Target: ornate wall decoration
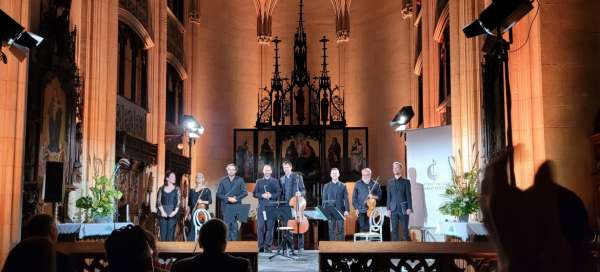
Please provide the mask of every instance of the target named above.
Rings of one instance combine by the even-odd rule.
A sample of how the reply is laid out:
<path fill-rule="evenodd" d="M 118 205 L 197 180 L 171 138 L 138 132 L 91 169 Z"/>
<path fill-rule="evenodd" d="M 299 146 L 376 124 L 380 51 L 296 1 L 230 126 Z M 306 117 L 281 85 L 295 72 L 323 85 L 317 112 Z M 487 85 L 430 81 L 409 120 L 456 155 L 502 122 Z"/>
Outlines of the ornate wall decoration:
<path fill-rule="evenodd" d="M 336 38 L 338 42 L 343 41 L 348 41 L 350 33 L 350 10 L 351 0 L 330 0 L 333 6 L 334 10 L 336 14 Z"/>
<path fill-rule="evenodd" d="M 140 139 L 145 140 L 146 138 L 146 124 L 147 110 L 136 104 L 121 96 L 117 96 L 117 123 L 116 121 L 118 131 L 125 131 L 129 134 Z"/>
<path fill-rule="evenodd" d="M 278 1 L 279 0 L 254 0 L 254 3 L 257 15 L 257 38 L 259 43 L 263 43 L 267 44 L 271 42 L 272 36 L 272 15 Z"/>

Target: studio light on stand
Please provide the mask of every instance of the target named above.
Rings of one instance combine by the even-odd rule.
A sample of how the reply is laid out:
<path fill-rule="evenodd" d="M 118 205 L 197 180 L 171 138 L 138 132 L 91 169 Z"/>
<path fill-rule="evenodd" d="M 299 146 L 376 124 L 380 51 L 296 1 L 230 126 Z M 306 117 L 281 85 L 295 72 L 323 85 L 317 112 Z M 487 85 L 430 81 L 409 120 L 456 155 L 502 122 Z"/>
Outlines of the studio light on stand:
<path fill-rule="evenodd" d="M 414 116 L 415 114 L 413 110 L 412 106 L 404 106 L 398 111 L 390 123 L 390 128 L 391 126 L 394 130 L 394 131 L 398 132 L 402 135 L 406 129 L 407 129 L 411 120 Z"/>
<path fill-rule="evenodd" d="M 490 158 L 503 149 L 511 149 L 513 145 L 512 136 L 512 116 L 511 111 L 512 107 L 508 59 L 510 43 L 504 39 L 503 34 L 511 29 L 521 19 L 533 9 L 533 1 L 525 0 L 494 0 L 487 8 L 483 10 L 477 19 L 463 28 L 463 32 L 467 38 L 477 37 L 484 34 L 486 38 L 482 50 L 485 54 L 485 62 L 483 68 L 483 125 L 484 129 L 483 134 L 484 152 L 486 157 Z M 511 151 L 509 158 L 510 183 L 515 185 L 514 158 Z M 503 107 L 506 100 L 506 109 Z M 512 37 L 512 32 L 508 37 Z"/>
<path fill-rule="evenodd" d="M 0 59 L 2 62 L 7 63 L 7 57 L 1 50 L 1 48 L 6 44 L 9 48 L 9 49 L 18 60 L 21 61 L 28 55 L 30 49 L 34 48 L 40 45 L 44 38 L 42 37 L 24 30 L 25 28 L 3 11 L 0 9 Z"/>
<path fill-rule="evenodd" d="M 204 128 L 193 116 L 189 115 L 184 115 L 182 119 L 182 122 L 183 128 L 187 134 L 188 138 L 189 150 L 189 155 L 190 161 L 191 163 L 192 155 L 192 145 L 195 144 L 195 140 L 201 136 L 204 132 Z"/>

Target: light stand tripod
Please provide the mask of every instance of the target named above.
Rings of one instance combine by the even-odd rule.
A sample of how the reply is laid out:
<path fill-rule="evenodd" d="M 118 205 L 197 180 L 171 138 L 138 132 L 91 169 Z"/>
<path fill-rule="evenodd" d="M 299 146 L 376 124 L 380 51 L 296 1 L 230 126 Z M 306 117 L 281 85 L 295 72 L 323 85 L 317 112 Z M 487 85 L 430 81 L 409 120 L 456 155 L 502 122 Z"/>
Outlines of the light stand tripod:
<path fill-rule="evenodd" d="M 508 56 L 510 45 L 500 34 L 497 36 L 489 36 L 486 40 L 482 50 L 486 53 L 483 68 L 483 91 L 482 100 L 484 115 L 484 147 L 487 157 L 492 157 L 498 152 L 504 149 L 508 149 L 509 155 L 509 161 L 510 181 L 511 185 L 516 185 L 514 166 L 514 158 L 512 150 L 513 145 L 512 130 L 512 97 L 509 76 L 509 67 Z M 497 33 L 502 33 L 499 29 Z"/>

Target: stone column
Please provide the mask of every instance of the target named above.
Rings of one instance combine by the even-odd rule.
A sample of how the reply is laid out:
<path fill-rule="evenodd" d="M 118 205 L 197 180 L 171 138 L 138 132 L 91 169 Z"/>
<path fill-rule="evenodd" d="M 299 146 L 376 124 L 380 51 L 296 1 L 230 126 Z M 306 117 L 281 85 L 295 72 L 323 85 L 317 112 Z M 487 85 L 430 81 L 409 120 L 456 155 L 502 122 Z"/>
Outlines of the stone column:
<path fill-rule="evenodd" d="M 481 38 L 466 38 L 462 31 L 463 27 L 478 18 L 483 5 L 482 1 L 461 0 L 449 2 L 449 11 L 450 15 L 449 22 L 450 32 L 451 88 L 452 92 L 451 105 L 452 131 L 453 155 L 463 162 L 463 170 L 467 170 L 473 163 L 480 145 L 480 131 L 481 127 L 480 110 L 481 78 Z M 475 144 L 475 152 L 472 151 Z M 459 149 L 462 155 L 459 157 Z"/>
<path fill-rule="evenodd" d="M 156 193 L 164 178 L 165 166 L 165 131 L 166 109 L 166 92 L 167 26 L 167 13 L 166 9 L 167 5 L 165 0 L 151 0 L 149 3 L 149 14 L 152 32 L 152 37 L 156 45 L 148 50 L 148 86 L 149 102 L 148 131 L 148 138 L 151 143 L 158 144 L 157 159 L 157 164 L 152 167 L 152 177 L 154 178 L 153 191 L 150 202 L 152 211 L 156 210 Z"/>
<path fill-rule="evenodd" d="M 85 1 L 82 8 L 87 15 L 82 21 L 80 42 L 81 46 L 81 68 L 84 75 L 84 95 L 83 146 L 83 194 L 91 184 L 94 175 L 111 175 L 115 157 L 117 79 L 118 31 L 118 0 L 106 0 L 104 1 Z"/>
<path fill-rule="evenodd" d="M 8 64 L 0 63 L 0 111 L 0 159 L 0 267 L 2 267 L 9 250 L 20 240 L 22 200 L 22 165 L 24 149 L 28 65 L 27 59 L 21 62 L 11 54 L 6 47 L 2 46 L 2 51 L 8 56 Z M 0 8 L 15 20 L 28 29 L 29 25 L 29 0 L 6 0 L 0 2 Z"/>

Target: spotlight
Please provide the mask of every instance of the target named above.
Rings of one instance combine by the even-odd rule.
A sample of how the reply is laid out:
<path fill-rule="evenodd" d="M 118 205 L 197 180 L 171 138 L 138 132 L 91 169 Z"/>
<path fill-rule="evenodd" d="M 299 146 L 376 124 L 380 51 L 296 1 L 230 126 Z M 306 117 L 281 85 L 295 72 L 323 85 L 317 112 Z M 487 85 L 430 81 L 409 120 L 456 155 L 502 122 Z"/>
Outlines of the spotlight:
<path fill-rule="evenodd" d="M 413 110 L 412 106 L 403 106 L 397 113 L 394 117 L 390 123 L 390 125 L 395 131 L 400 132 L 406 130 L 410 121 L 414 116 L 415 114 Z"/>
<path fill-rule="evenodd" d="M 193 116 L 189 115 L 184 115 L 182 118 L 182 123 L 185 127 L 186 129 L 190 131 L 194 131 L 199 127 L 199 123 L 198 122 Z"/>
<path fill-rule="evenodd" d="M 43 41 L 43 37 L 37 35 L 26 31 L 24 31 L 24 27 L 14 20 L 7 14 L 0 9 L 0 24 L 2 27 L 0 31 L 0 43 L 2 44 L 6 43 L 9 47 L 9 50 L 21 61 L 27 56 L 29 49 L 37 47 Z M 0 51 L 0 59 L 5 63 L 7 63 L 7 58 L 5 54 Z"/>
<path fill-rule="evenodd" d="M 467 38 L 469 38 L 484 34 L 493 35 L 500 35 L 511 28 L 523 17 L 530 11 L 533 9 L 532 1 L 526 0 L 494 0 L 480 15 L 478 19 L 463 28 L 463 31 Z M 500 33 L 496 33 L 494 32 L 500 31 Z"/>

